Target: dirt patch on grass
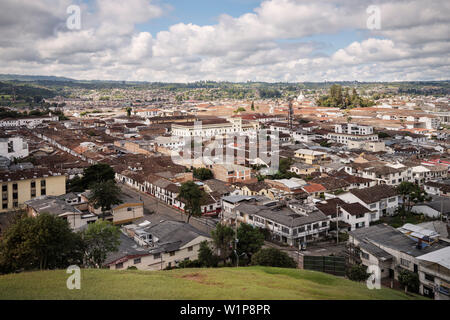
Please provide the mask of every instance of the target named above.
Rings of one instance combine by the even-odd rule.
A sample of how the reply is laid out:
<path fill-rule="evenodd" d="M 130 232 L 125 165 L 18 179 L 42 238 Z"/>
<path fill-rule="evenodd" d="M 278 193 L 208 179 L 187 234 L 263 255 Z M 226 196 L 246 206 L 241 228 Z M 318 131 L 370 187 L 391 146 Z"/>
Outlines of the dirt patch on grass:
<path fill-rule="evenodd" d="M 206 275 L 205 274 L 197 273 L 188 273 L 190 274 L 186 274 L 178 276 L 178 278 L 186 279 L 192 281 L 193 281 L 206 285 L 223 286 L 223 283 L 216 282 L 210 281 L 208 280 Z"/>

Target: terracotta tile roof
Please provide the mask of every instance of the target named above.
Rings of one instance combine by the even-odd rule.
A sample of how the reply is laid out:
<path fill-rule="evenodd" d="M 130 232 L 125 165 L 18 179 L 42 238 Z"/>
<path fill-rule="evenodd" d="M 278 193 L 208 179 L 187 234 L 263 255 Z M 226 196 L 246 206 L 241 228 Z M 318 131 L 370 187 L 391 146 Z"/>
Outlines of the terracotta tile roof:
<path fill-rule="evenodd" d="M 318 192 L 325 191 L 328 189 L 326 188 L 320 184 L 315 183 L 311 183 L 302 187 L 304 191 L 306 191 L 308 193 L 313 193 Z"/>

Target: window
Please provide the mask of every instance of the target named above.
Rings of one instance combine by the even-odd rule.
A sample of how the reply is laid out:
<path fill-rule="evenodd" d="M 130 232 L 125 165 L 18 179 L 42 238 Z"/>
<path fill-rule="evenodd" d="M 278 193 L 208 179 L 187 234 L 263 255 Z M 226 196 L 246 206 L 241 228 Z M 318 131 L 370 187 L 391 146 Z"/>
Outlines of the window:
<path fill-rule="evenodd" d="M 46 185 L 46 180 L 41 180 L 40 184 L 41 182 L 41 187 L 45 187 Z"/>
<path fill-rule="evenodd" d="M 134 264 L 140 264 L 141 262 L 141 258 L 138 258 L 134 259 Z"/>
<path fill-rule="evenodd" d="M 173 251 L 169 253 L 170 256 L 174 256 L 175 255 L 175 251 Z"/>
<path fill-rule="evenodd" d="M 402 258 L 400 259 L 400 263 L 402 266 L 409 267 L 410 263 L 411 262 Z"/>
<path fill-rule="evenodd" d="M 8 141 L 8 153 L 12 153 L 14 152 L 14 148 L 13 141 Z"/>
<path fill-rule="evenodd" d="M 127 211 L 132 211 L 132 208 L 127 208 Z"/>
<path fill-rule="evenodd" d="M 327 226 L 327 222 L 322 222 L 322 227 L 326 227 Z"/>
<path fill-rule="evenodd" d="M 3 203 L 2 205 L 2 209 L 7 209 L 8 208 L 8 204 L 7 203 Z"/>
<path fill-rule="evenodd" d="M 154 259 L 158 259 L 162 256 L 160 255 L 162 254 L 158 253 L 153 255 Z"/>
<path fill-rule="evenodd" d="M 2 192 L 6 192 L 8 189 L 8 185 L 2 185 Z"/>
<path fill-rule="evenodd" d="M 46 189 L 41 189 L 41 195 L 46 195 Z"/>
<path fill-rule="evenodd" d="M 35 181 L 31 181 L 31 188 L 35 188 L 36 186 L 36 182 Z"/>
<path fill-rule="evenodd" d="M 370 209 L 372 209 L 376 208 L 376 204 L 371 204 L 370 207 Z"/>
<path fill-rule="evenodd" d="M 13 190 L 17 190 L 18 188 L 18 187 L 17 183 L 14 183 L 13 186 Z"/>
<path fill-rule="evenodd" d="M 369 254 L 366 253 L 361 251 L 361 257 L 364 259 L 368 260 L 369 258 Z"/>
<path fill-rule="evenodd" d="M 123 263 L 119 263 L 115 265 L 116 269 L 120 269 L 123 268 Z"/>
<path fill-rule="evenodd" d="M 188 247 L 188 251 L 190 252 L 193 251 L 193 246 L 189 246 L 191 247 Z"/>
<path fill-rule="evenodd" d="M 18 194 L 19 193 L 15 192 L 13 194 L 13 199 L 17 200 L 18 198 Z"/>
<path fill-rule="evenodd" d="M 434 282 L 434 278 L 435 280 L 434 276 L 430 275 L 425 273 L 425 279 L 429 281 Z"/>

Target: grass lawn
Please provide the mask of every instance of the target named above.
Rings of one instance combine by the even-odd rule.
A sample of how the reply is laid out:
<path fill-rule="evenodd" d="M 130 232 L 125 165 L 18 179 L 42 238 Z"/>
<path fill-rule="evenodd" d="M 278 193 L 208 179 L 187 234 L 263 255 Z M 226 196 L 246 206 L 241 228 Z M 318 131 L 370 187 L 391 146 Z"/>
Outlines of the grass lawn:
<path fill-rule="evenodd" d="M 366 288 L 365 284 L 353 282 L 349 280 L 318 272 L 294 269 L 288 269 L 264 267 L 246 267 L 242 268 L 196 269 L 180 269 L 165 271 L 144 271 L 130 270 L 118 271 L 87 269 L 81 270 L 81 290 L 67 290 L 66 282 L 69 275 L 63 270 L 21 273 L 0 276 L 0 299 L 133 299 L 160 299 L 164 300 L 179 299 L 218 299 L 222 300 L 233 299 L 241 300 L 250 299 L 286 300 L 309 299 L 418 299 L 422 297 L 406 295 L 402 292 L 385 288 L 378 290 L 370 290 Z"/>

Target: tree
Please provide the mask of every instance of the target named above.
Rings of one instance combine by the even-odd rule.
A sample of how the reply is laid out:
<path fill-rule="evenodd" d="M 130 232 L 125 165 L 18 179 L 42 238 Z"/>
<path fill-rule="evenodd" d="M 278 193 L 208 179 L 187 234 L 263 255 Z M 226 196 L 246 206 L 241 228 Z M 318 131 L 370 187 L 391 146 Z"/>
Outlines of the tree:
<path fill-rule="evenodd" d="M 366 281 L 370 276 L 370 275 L 367 271 L 367 267 L 361 264 L 359 265 L 357 264 L 350 267 L 347 272 L 347 276 L 350 280 L 359 282 Z"/>
<path fill-rule="evenodd" d="M 87 168 L 83 171 L 82 185 L 85 190 L 89 188 L 92 183 L 97 182 L 105 182 L 109 180 L 114 180 L 115 176 L 115 173 L 112 167 L 107 164 L 103 163 L 92 165 Z"/>
<path fill-rule="evenodd" d="M 207 241 L 206 240 L 202 242 L 201 241 L 198 256 L 198 261 L 202 267 L 217 267 L 219 259 L 219 257 L 218 256 L 214 254 Z"/>
<path fill-rule="evenodd" d="M 232 252 L 233 248 L 233 243 L 235 236 L 235 231 L 230 227 L 220 223 L 216 225 L 216 228 L 211 233 L 213 241 L 215 247 L 218 251 L 218 255 L 224 263 L 230 256 Z"/>
<path fill-rule="evenodd" d="M 401 285 L 404 287 L 405 293 L 409 291 L 417 293 L 419 289 L 420 282 L 419 279 L 418 274 L 412 272 L 407 270 L 401 270 L 398 275 L 398 279 Z"/>
<path fill-rule="evenodd" d="M 85 250 L 84 255 L 85 265 L 100 268 L 106 259 L 108 253 L 117 251 L 120 244 L 120 230 L 110 222 L 102 220 L 97 220 L 95 223 L 89 224 L 87 229 L 83 232 L 82 236 L 85 243 Z"/>
<path fill-rule="evenodd" d="M 206 180 L 211 179 L 214 177 L 212 171 L 206 168 L 194 168 L 193 173 L 194 178 L 196 178 L 202 180 L 202 181 Z"/>
<path fill-rule="evenodd" d="M 237 230 L 237 237 L 238 241 L 237 246 L 237 253 L 240 255 L 244 253 L 251 257 L 255 253 L 260 250 L 264 242 L 264 235 L 259 229 L 255 228 L 250 225 L 245 223 L 241 223 Z"/>
<path fill-rule="evenodd" d="M 120 200 L 121 190 L 115 183 L 114 180 L 109 180 L 105 182 L 99 182 L 91 184 L 91 188 L 89 198 L 88 196 L 89 201 L 96 209 L 101 208 L 102 214 L 110 210 L 113 205 L 117 205 L 123 202 Z"/>
<path fill-rule="evenodd" d="M 406 214 L 411 213 L 412 206 L 417 203 L 423 202 L 430 199 L 426 192 L 422 189 L 416 184 L 409 182 L 404 181 L 397 187 L 397 191 L 402 197 L 402 211 Z"/>
<path fill-rule="evenodd" d="M 127 115 L 129 118 L 131 115 L 132 108 L 131 107 L 127 107 L 126 109 Z"/>
<path fill-rule="evenodd" d="M 81 178 L 78 175 L 73 178 L 69 180 L 67 180 L 66 186 L 67 192 L 82 192 L 86 189 L 83 187 L 83 183 Z"/>
<path fill-rule="evenodd" d="M 390 135 L 384 132 L 379 132 L 378 134 L 378 138 L 381 139 L 389 138 L 390 136 Z"/>
<path fill-rule="evenodd" d="M 252 101 L 251 106 L 251 110 L 254 111 L 255 111 L 254 101 Z"/>
<path fill-rule="evenodd" d="M 187 223 L 189 223 L 191 216 L 197 216 L 197 217 L 201 216 L 201 207 L 200 203 L 203 195 L 197 184 L 192 181 L 188 181 L 183 183 L 180 188 L 180 192 L 177 199 L 185 204 L 184 210 L 188 214 Z"/>
<path fill-rule="evenodd" d="M 251 264 L 254 265 L 266 266 L 286 268 L 296 268 L 297 264 L 294 259 L 293 259 L 286 253 L 282 251 L 275 248 L 263 248 L 254 254 L 251 259 Z"/>
<path fill-rule="evenodd" d="M 21 270 L 51 269 L 64 268 L 74 264 L 81 265 L 83 260 L 83 243 L 79 234 L 72 232 L 67 221 L 47 213 L 43 213 L 35 218 L 24 215 L 18 218 L 6 231 L 0 245 L 0 272 L 4 273 L 15 272 Z"/>

